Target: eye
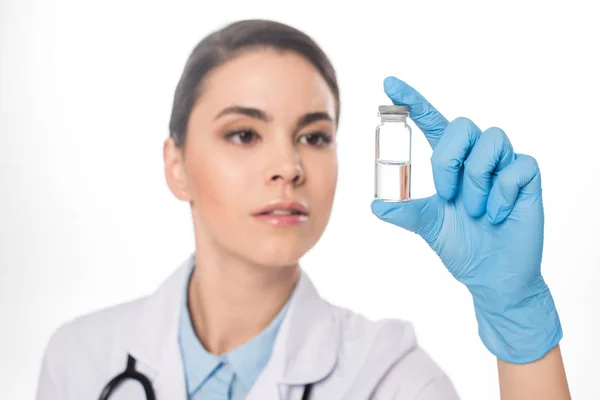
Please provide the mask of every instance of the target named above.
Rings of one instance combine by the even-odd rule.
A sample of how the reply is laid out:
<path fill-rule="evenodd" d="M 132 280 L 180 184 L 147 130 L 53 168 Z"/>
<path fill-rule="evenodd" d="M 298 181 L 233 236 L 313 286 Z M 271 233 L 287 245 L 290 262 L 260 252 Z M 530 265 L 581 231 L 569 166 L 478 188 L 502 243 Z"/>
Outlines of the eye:
<path fill-rule="evenodd" d="M 332 136 L 326 133 L 322 132 L 315 132 L 313 133 L 307 134 L 300 137 L 300 142 L 303 144 L 308 144 L 315 147 L 324 147 L 328 145 L 332 142 Z"/>
<path fill-rule="evenodd" d="M 234 131 L 228 132 L 225 136 L 226 139 L 233 142 L 237 144 L 250 144 L 254 140 L 258 138 L 258 134 L 252 129 L 241 129 Z"/>

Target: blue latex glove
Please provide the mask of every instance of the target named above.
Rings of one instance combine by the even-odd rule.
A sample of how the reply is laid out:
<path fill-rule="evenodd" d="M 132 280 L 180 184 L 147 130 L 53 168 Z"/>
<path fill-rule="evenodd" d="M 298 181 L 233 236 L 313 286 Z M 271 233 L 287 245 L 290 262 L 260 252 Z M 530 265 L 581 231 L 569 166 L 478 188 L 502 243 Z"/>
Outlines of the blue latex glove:
<path fill-rule="evenodd" d="M 434 151 L 431 160 L 437 194 L 427 198 L 398 203 L 375 200 L 372 204 L 372 212 L 379 218 L 420 235 L 438 255 L 451 274 L 468 288 L 473 297 L 480 337 L 487 348 L 497 357 L 507 362 L 522 364 L 541 358 L 562 340 L 562 328 L 551 294 L 541 275 L 544 218 L 540 172 L 535 159 L 530 156 L 515 153 L 507 136 L 501 129 L 493 127 L 483 132 L 468 118 L 459 118 L 450 122 L 419 93 L 407 84 L 393 77 L 384 80 L 384 90 L 394 104 L 410 106 L 410 118 L 425 135 Z"/>

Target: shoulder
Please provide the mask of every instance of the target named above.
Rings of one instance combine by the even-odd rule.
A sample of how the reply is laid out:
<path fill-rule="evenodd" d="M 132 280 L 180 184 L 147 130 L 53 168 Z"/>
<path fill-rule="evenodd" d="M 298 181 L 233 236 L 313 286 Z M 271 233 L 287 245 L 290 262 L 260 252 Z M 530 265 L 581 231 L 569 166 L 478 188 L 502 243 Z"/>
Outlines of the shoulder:
<path fill-rule="evenodd" d="M 64 323 L 58 328 L 52 336 L 48 345 L 49 349 L 53 347 L 76 346 L 80 348 L 91 346 L 100 342 L 106 346 L 106 343 L 119 337 L 119 333 L 126 329 L 128 321 L 140 310 L 147 297 L 143 297 L 82 315 Z"/>
<path fill-rule="evenodd" d="M 101 359 L 106 359 L 106 352 L 113 348 L 122 347 L 123 337 L 146 338 L 151 335 L 155 335 L 155 330 L 148 330 L 149 326 L 160 327 L 175 320 L 174 316 L 179 308 L 182 291 L 189 272 L 189 264 L 194 258 L 190 258 L 178 268 L 154 291 L 150 294 L 79 316 L 63 324 L 54 332 L 47 346 L 46 352 L 48 356 L 61 353 L 65 354 L 67 350 L 87 353 L 91 356 L 98 353 Z"/>
<path fill-rule="evenodd" d="M 409 322 L 399 319 L 389 319 L 373 320 L 350 310 L 332 306 L 333 311 L 340 323 L 341 344 L 338 362 L 338 367 L 351 382 L 350 375 L 354 375 L 355 379 L 349 390 L 352 395 L 360 393 L 369 398 L 380 399 L 393 399 L 400 398 L 424 400 L 436 399 L 445 400 L 454 400 L 458 397 L 448 377 L 435 361 L 419 346 L 413 325 Z"/>
<path fill-rule="evenodd" d="M 174 329 L 169 329 L 177 324 L 181 303 L 181 296 L 185 280 L 188 276 L 190 262 L 194 258 L 189 258 L 162 283 L 158 289 L 146 296 L 112 306 L 77 317 L 61 325 L 52 335 L 45 349 L 39 379 L 38 400 L 48 400 L 74 398 L 88 398 L 87 393 L 99 393 L 104 386 L 107 378 L 122 370 L 128 353 L 137 353 L 136 357 L 141 357 L 140 364 L 154 362 L 160 357 L 165 343 L 176 342 Z M 70 389 L 69 393 L 63 392 Z"/>
<path fill-rule="evenodd" d="M 47 393 L 53 393 L 58 398 L 67 398 L 67 394 L 60 391 L 66 389 L 69 378 L 73 373 L 72 369 L 77 369 L 76 373 L 81 372 L 83 359 L 91 366 L 100 366 L 105 364 L 111 349 L 117 349 L 119 340 L 127 326 L 127 322 L 139 309 L 146 298 L 141 298 L 109 307 L 79 316 L 60 325 L 52 334 L 46 346 L 41 367 L 38 385 L 38 398 L 55 398 L 47 397 Z"/>

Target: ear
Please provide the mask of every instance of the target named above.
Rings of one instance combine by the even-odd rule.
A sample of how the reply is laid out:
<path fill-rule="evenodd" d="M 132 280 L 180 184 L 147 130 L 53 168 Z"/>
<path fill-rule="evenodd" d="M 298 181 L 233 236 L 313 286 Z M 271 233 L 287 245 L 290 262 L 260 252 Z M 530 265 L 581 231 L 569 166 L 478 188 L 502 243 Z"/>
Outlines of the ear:
<path fill-rule="evenodd" d="M 165 140 L 163 148 L 163 153 L 165 172 L 165 177 L 169 188 L 175 197 L 180 200 L 189 202 L 191 200 L 187 177 L 185 172 L 184 163 L 183 150 L 177 147 L 173 139 L 169 137 L 169 138 Z"/>

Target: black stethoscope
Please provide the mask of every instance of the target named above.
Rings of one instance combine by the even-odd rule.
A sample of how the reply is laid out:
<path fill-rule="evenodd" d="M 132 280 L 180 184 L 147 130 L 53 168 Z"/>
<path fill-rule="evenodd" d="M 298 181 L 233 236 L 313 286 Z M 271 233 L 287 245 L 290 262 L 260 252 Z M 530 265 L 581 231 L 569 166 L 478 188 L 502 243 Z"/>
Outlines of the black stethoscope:
<path fill-rule="evenodd" d="M 99 400 L 108 400 L 110 397 L 120 384 L 129 379 L 139 382 L 143 387 L 145 394 L 146 400 L 156 400 L 155 392 L 149 379 L 143 374 L 135 369 L 136 360 L 130 355 L 128 355 L 126 370 L 116 376 L 105 386 L 100 395 Z M 303 393 L 302 400 L 308 400 L 312 388 L 312 384 L 305 384 Z"/>

